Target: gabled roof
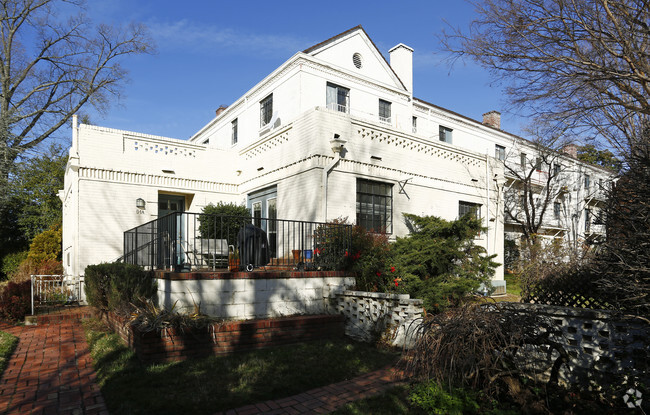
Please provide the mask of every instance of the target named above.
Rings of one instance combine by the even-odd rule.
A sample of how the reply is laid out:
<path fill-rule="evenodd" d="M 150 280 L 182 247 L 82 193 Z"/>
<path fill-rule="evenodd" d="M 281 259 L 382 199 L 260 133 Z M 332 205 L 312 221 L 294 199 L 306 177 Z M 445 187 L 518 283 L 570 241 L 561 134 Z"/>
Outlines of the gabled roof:
<path fill-rule="evenodd" d="M 368 41 L 372 48 L 374 53 L 381 58 L 382 64 L 387 72 L 397 81 L 397 86 L 405 90 L 407 89 L 404 84 L 381 52 L 361 25 L 358 25 L 315 45 L 303 50 L 303 53 L 313 56 L 317 55 L 318 53 L 335 44 L 344 40 L 344 39 L 357 32 Z"/>

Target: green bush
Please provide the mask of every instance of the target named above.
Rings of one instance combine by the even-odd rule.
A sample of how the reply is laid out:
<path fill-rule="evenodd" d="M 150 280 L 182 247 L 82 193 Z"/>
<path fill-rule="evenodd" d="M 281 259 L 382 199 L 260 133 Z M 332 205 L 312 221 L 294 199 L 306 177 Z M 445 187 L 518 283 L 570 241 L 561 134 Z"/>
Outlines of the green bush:
<path fill-rule="evenodd" d="M 61 223 L 54 225 L 47 230 L 35 236 L 30 246 L 28 255 L 28 259 L 36 263 L 40 263 L 49 260 L 61 261 L 62 251 L 62 234 Z"/>
<path fill-rule="evenodd" d="M 430 311 L 440 311 L 448 307 L 460 304 L 467 294 L 476 291 L 482 283 L 488 286 L 498 264 L 493 261 L 494 255 L 488 257 L 484 248 L 474 244 L 474 239 L 483 229 L 479 220 L 467 214 L 456 221 L 449 221 L 433 216 L 420 216 L 405 214 L 410 233 L 407 237 L 398 238 L 393 247 L 395 261 L 400 272 L 402 281 L 399 287 L 399 291 L 410 294 L 413 298 L 423 299 L 425 308 Z"/>
<path fill-rule="evenodd" d="M 464 389 L 457 388 L 453 388 L 448 392 L 434 381 L 429 382 L 416 385 L 409 397 L 409 399 L 413 405 L 424 410 L 429 414 L 444 415 L 458 415 L 478 413 L 480 406 L 477 402 L 475 393 Z"/>
<path fill-rule="evenodd" d="M 102 310 L 113 311 L 120 313 L 129 312 L 135 307 L 145 306 L 147 300 L 152 298 L 156 294 L 157 287 L 152 271 L 145 271 L 137 265 L 115 262 L 90 265 L 85 269 L 85 290 L 87 299 L 90 304 Z"/>
<path fill-rule="evenodd" d="M 237 235 L 242 226 L 250 222 L 251 214 L 248 208 L 242 205 L 237 205 L 233 203 L 227 203 L 219 202 L 217 205 L 209 204 L 202 209 L 202 215 L 199 215 L 198 219 L 200 223 L 199 227 L 199 231 L 202 238 L 208 238 L 227 239 L 228 243 L 234 245 L 236 241 Z"/>
<path fill-rule="evenodd" d="M 18 271 L 20 265 L 27 257 L 29 251 L 19 251 L 21 252 L 10 253 L 3 257 L 1 263 L 0 276 L 0 280 L 8 278 L 13 274 Z"/>
<path fill-rule="evenodd" d="M 19 283 L 13 282 L 9 282 L 4 288 L 0 294 L 0 320 L 16 321 L 23 320 L 26 314 L 30 311 L 31 305 L 31 281 L 24 281 Z"/>

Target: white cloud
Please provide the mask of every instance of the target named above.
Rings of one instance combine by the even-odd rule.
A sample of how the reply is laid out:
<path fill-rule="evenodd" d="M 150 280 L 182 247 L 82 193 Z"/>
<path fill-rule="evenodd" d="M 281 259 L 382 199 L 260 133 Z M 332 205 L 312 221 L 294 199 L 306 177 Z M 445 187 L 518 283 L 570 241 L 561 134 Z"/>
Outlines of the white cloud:
<path fill-rule="evenodd" d="M 147 23 L 152 35 L 161 49 L 180 49 L 191 52 L 204 54 L 223 53 L 233 53 L 243 55 L 267 56 L 288 58 L 296 52 L 304 49 L 314 44 L 305 38 L 264 33 L 250 33 L 230 28 L 222 28 L 206 25 L 198 25 L 186 19 L 182 19 L 174 22 L 164 22 L 156 21 Z"/>

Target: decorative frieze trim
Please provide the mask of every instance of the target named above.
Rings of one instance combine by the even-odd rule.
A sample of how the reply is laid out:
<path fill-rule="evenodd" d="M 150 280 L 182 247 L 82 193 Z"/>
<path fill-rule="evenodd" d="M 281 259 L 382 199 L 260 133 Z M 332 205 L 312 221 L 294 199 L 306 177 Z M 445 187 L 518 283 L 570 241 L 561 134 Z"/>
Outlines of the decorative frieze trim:
<path fill-rule="evenodd" d="M 291 136 L 290 131 L 293 126 L 292 122 L 274 132 L 248 146 L 240 151 L 240 156 L 244 156 L 246 160 L 250 160 L 272 149 L 289 141 Z"/>
<path fill-rule="evenodd" d="M 121 171 L 105 169 L 85 167 L 79 167 L 79 179 L 103 181 L 118 183 L 145 185 L 181 189 L 185 191 L 189 190 L 213 192 L 223 193 L 238 194 L 238 185 L 234 184 L 216 182 L 204 180 L 191 179 L 150 174 Z"/>

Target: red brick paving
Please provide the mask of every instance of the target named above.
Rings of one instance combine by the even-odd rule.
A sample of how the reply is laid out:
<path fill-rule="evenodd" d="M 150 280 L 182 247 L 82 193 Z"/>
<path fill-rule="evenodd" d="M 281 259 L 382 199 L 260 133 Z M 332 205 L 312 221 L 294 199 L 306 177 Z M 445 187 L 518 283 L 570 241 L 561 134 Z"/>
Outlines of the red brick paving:
<path fill-rule="evenodd" d="M 215 415 L 245 415 L 262 414 L 273 415 L 288 414 L 292 415 L 307 414 L 324 414 L 335 410 L 351 402 L 380 394 L 391 388 L 404 383 L 404 378 L 402 373 L 393 369 L 381 369 L 349 380 L 318 388 L 296 395 L 276 400 L 271 400 L 253 405 L 249 405 L 219 413 Z"/>
<path fill-rule="evenodd" d="M 105 404 L 97 383 L 88 348 L 79 319 L 74 317 L 51 320 L 51 324 L 40 319 L 38 326 L 14 326 L 0 322 L 0 330 L 10 333 L 19 338 L 19 342 L 0 380 L 0 414 L 60 414 L 81 415 L 108 414 Z"/>
<path fill-rule="evenodd" d="M 0 380 L 0 414 L 7 415 L 20 414 L 109 415 L 98 386 L 82 328 L 77 316 L 39 318 L 39 326 L 12 326 L 0 321 L 0 329 L 20 338 L 17 348 Z M 289 397 L 259 403 L 218 413 L 218 415 L 287 414 L 323 414 L 337 409 L 353 401 L 380 394 L 393 387 L 403 383 L 403 374 L 392 369 L 382 369 L 348 380 L 318 388 Z M 79 315 L 85 315 L 88 311 L 81 311 Z"/>

